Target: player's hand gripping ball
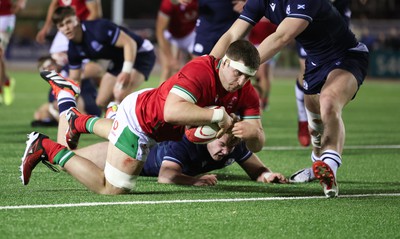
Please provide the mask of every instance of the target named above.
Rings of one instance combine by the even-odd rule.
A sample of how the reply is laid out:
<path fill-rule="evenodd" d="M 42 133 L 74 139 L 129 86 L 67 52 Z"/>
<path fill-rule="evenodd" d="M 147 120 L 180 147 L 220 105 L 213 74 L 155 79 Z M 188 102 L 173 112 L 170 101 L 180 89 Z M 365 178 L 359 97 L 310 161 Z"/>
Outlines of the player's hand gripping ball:
<path fill-rule="evenodd" d="M 210 142 L 216 139 L 216 137 L 217 133 L 220 129 L 217 123 L 210 123 L 210 124 L 199 126 L 190 127 L 185 130 L 185 134 L 188 140 L 196 144 L 205 144 Z M 220 106 L 210 106 L 206 107 L 212 109 L 216 108 L 220 108 Z"/>

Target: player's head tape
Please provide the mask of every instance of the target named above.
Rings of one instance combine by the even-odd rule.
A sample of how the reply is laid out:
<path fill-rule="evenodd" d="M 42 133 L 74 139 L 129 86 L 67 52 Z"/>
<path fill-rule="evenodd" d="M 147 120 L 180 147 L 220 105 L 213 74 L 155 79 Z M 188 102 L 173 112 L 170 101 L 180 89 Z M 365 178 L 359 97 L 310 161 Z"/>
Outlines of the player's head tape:
<path fill-rule="evenodd" d="M 246 66 L 242 63 L 231 59 L 227 56 L 225 55 L 222 59 L 223 63 L 224 62 L 228 60 L 229 66 L 247 75 L 251 76 L 255 76 L 257 69 L 254 69 Z"/>

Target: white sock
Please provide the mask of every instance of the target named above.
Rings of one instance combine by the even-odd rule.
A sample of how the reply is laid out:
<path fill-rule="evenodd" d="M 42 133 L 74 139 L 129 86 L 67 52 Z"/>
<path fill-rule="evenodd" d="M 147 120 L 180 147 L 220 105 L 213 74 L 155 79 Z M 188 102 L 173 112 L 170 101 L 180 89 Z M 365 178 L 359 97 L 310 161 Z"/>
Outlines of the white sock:
<path fill-rule="evenodd" d="M 321 155 L 320 160 L 324 162 L 333 170 L 334 174 L 335 178 L 338 167 L 342 164 L 341 157 L 338 152 L 337 152 L 333 150 L 325 150 Z"/>
<path fill-rule="evenodd" d="M 311 158 L 312 162 L 318 161 L 321 160 L 320 157 L 316 156 L 314 152 L 315 151 L 312 151 Z"/>
<path fill-rule="evenodd" d="M 298 120 L 302 122 L 308 121 L 307 120 L 307 116 L 304 103 L 304 92 L 299 87 L 297 82 L 295 85 L 295 92 L 297 107 Z"/>
<path fill-rule="evenodd" d="M 57 99 L 59 111 L 59 115 L 60 114 L 72 107 L 76 107 L 76 101 L 75 97 L 68 92 L 69 91 L 61 90 L 58 95 Z"/>

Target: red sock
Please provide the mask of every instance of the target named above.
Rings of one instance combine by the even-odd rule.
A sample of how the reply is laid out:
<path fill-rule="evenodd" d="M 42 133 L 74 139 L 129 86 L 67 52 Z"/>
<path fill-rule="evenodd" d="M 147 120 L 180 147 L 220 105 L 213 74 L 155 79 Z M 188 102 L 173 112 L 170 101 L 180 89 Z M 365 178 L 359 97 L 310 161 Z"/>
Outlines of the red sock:
<path fill-rule="evenodd" d="M 89 133 L 89 132 L 86 127 L 87 120 L 94 117 L 93 115 L 81 115 L 74 121 L 76 130 L 80 133 Z"/>
<path fill-rule="evenodd" d="M 63 146 L 62 145 L 51 140 L 46 138 L 47 139 L 43 139 L 42 144 L 43 147 L 47 153 L 47 154 L 49 158 L 50 163 L 54 164 L 53 160 L 57 153 L 61 151 L 61 150 L 66 148 L 67 147 Z"/>
<path fill-rule="evenodd" d="M 10 86 L 10 82 L 9 78 L 7 78 L 4 83 L 4 86 Z"/>

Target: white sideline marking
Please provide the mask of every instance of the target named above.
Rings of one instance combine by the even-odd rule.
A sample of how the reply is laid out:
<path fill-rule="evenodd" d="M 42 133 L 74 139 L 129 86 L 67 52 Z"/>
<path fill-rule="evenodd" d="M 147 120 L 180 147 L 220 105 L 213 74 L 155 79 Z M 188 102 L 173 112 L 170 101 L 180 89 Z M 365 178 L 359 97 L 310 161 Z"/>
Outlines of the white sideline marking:
<path fill-rule="evenodd" d="M 321 199 L 326 199 L 326 196 L 306 196 L 302 197 L 275 197 L 253 198 L 238 198 L 216 199 L 206 199 L 184 200 L 176 200 L 154 201 L 139 201 L 117 202 L 95 202 L 67 204 L 59 204 L 37 205 L 30 205 L 8 206 L 1 206 L 0 210 L 23 209 L 48 208 L 56 208 L 79 207 L 97 206 L 120 205 L 135 205 L 140 204 L 144 205 L 155 204 L 167 204 L 190 203 L 201 203 L 224 202 L 235 202 L 258 201 L 270 201 L 293 200 Z M 386 194 L 367 194 L 345 195 L 340 195 L 339 198 L 346 198 L 369 197 L 385 197 L 392 196 L 396 197 L 400 196 L 400 193 L 390 193 Z"/>
<path fill-rule="evenodd" d="M 362 145 L 356 146 L 358 145 L 355 145 L 351 146 L 344 146 L 344 149 L 400 149 L 400 145 Z M 291 146 L 265 146 L 261 149 L 264 151 L 271 150 L 281 151 L 286 150 L 311 150 L 311 147 Z"/>

